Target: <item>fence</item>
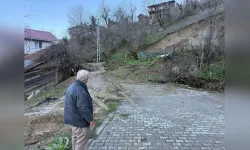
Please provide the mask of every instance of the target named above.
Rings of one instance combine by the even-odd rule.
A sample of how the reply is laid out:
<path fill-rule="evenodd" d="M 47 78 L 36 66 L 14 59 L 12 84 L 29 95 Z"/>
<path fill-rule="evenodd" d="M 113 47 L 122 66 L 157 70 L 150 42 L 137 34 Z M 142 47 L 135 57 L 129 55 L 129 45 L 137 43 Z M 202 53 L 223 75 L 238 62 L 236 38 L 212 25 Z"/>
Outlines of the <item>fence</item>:
<path fill-rule="evenodd" d="M 52 84 L 58 83 L 60 77 L 59 76 L 59 70 L 57 65 L 50 64 L 46 64 L 46 65 L 37 66 L 29 70 L 26 70 L 24 74 L 24 86 L 25 90 L 24 93 L 26 97 L 38 89 L 45 88 L 49 85 Z"/>

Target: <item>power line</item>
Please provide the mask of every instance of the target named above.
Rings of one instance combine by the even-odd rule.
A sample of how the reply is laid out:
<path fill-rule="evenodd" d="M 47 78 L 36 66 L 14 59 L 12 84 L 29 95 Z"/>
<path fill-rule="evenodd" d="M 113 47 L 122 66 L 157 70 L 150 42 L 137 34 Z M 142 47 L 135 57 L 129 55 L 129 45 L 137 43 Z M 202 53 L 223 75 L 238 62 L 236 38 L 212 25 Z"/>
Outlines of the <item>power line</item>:
<path fill-rule="evenodd" d="M 118 5 L 122 5 L 125 1 L 126 3 L 126 0 L 124 0 Z"/>

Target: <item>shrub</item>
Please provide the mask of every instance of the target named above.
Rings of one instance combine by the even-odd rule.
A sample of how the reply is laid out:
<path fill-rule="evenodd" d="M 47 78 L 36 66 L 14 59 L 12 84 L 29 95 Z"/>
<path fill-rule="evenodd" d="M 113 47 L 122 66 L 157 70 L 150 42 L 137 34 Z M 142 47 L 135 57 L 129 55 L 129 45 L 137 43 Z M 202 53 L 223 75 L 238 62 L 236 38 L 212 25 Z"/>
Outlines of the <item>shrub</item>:
<path fill-rule="evenodd" d="M 57 137 L 49 143 L 47 147 L 46 146 L 45 150 L 71 150 L 71 146 L 72 147 L 70 143 L 71 143 L 69 138 L 68 137 L 64 137 L 61 136 Z"/>
<path fill-rule="evenodd" d="M 221 62 L 217 63 L 211 64 L 209 68 L 201 70 L 200 75 L 200 77 L 208 79 L 210 78 L 211 79 L 216 79 L 220 81 L 223 81 L 225 78 L 225 67 L 224 62 Z"/>

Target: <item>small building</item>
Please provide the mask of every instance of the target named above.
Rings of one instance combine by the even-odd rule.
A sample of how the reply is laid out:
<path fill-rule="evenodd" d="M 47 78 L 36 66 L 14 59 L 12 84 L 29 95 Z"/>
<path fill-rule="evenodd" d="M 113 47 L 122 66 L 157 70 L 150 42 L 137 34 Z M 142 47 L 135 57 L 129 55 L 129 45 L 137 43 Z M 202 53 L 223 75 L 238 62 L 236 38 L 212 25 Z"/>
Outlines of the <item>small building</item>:
<path fill-rule="evenodd" d="M 175 7 L 176 5 L 176 4 L 175 0 L 170 1 L 161 3 L 148 6 L 148 11 L 150 18 L 150 24 L 156 24 L 157 22 L 157 16 L 160 15 L 164 15 L 164 12 L 168 11 L 168 9 L 169 11 L 171 7 Z"/>
<path fill-rule="evenodd" d="M 139 14 L 138 17 L 138 22 L 142 24 L 147 24 L 145 25 L 149 24 L 149 17 L 145 15 L 141 14 Z"/>
<path fill-rule="evenodd" d="M 35 53 L 50 46 L 54 43 L 57 43 L 58 41 L 57 37 L 55 36 L 50 32 L 37 30 L 31 29 L 24 29 L 24 53 L 25 55 Z"/>
<path fill-rule="evenodd" d="M 73 38 L 80 36 L 84 36 L 91 35 L 91 26 L 86 24 L 83 24 L 81 21 L 81 24 L 70 28 L 68 30 L 69 35 Z"/>

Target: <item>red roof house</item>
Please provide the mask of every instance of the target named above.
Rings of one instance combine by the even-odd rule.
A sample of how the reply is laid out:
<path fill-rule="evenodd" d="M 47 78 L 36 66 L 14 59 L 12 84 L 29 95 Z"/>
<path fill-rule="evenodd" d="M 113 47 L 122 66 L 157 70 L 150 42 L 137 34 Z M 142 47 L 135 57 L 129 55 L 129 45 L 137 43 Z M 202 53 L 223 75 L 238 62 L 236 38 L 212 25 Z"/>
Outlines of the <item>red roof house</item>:
<path fill-rule="evenodd" d="M 47 31 L 43 31 L 31 29 L 24 29 L 24 52 L 25 54 L 29 54 L 36 53 L 36 52 L 46 48 L 50 46 L 54 43 L 57 43 L 58 41 L 57 37 L 52 34 L 52 33 Z"/>

